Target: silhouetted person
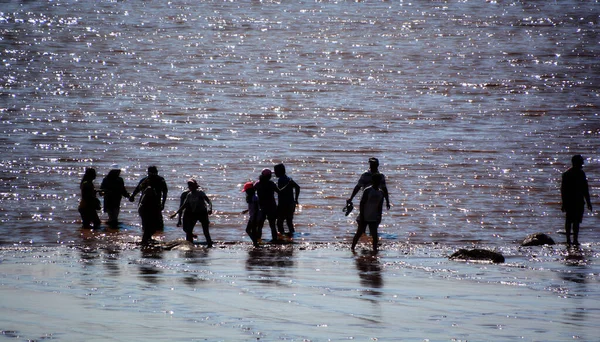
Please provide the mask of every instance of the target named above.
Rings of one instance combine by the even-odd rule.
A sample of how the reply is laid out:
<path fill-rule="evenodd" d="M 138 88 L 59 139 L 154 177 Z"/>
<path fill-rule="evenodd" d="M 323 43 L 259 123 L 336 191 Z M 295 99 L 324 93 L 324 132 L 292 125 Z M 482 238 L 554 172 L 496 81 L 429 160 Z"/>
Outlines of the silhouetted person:
<path fill-rule="evenodd" d="M 145 180 L 141 187 L 143 189 L 138 208 L 138 212 L 141 219 L 143 234 L 141 244 L 145 245 L 149 244 L 153 235 L 158 231 L 163 229 L 163 225 L 161 209 L 161 199 L 156 189 L 151 185 L 149 180 Z"/>
<path fill-rule="evenodd" d="M 126 190 L 123 179 L 120 175 L 121 174 L 121 170 L 117 164 L 113 164 L 107 176 L 103 180 L 100 187 L 103 192 L 104 200 L 104 212 L 108 214 L 108 219 L 107 223 L 112 226 L 116 226 L 118 223 L 118 219 L 120 211 L 120 206 L 122 197 L 129 198 L 130 194 Z"/>
<path fill-rule="evenodd" d="M 158 198 L 159 202 L 158 215 L 156 215 L 156 219 L 160 221 L 156 225 L 157 230 L 164 230 L 164 223 L 162 215 L 162 210 L 164 210 L 168 190 L 167 185 L 164 178 L 158 175 L 158 171 L 156 166 L 148 166 L 148 176 L 141 179 L 129 198 L 130 202 L 134 202 L 136 194 L 144 191 L 146 187 L 151 187 L 154 191 Z M 141 205 L 141 198 L 140 203 Z"/>
<path fill-rule="evenodd" d="M 580 225 L 582 221 L 586 201 L 589 210 L 592 210 L 587 179 L 585 174 L 582 169 L 584 162 L 584 158 L 580 155 L 576 155 L 572 157 L 572 167 L 562 174 L 561 191 L 562 206 L 561 210 L 566 213 L 565 229 L 567 244 L 571 244 L 571 230 L 573 234 L 573 244 L 579 245 L 578 237 Z"/>
<path fill-rule="evenodd" d="M 352 203 L 353 199 L 361 189 L 365 189 L 372 184 L 372 179 L 373 175 L 377 174 L 381 174 L 381 180 L 380 187 L 384 194 L 384 197 L 386 202 L 386 206 L 389 211 L 390 205 L 388 191 L 386 185 L 385 179 L 385 175 L 379 172 L 378 168 L 379 166 L 379 162 L 377 158 L 371 157 L 373 158 L 369 158 L 369 170 L 363 173 L 355 186 L 349 199 L 347 199 L 347 205 Z"/>
<path fill-rule="evenodd" d="M 277 186 L 279 190 L 277 210 L 277 227 L 280 234 L 285 234 L 284 223 L 285 222 L 288 228 L 288 235 L 293 235 L 295 231 L 293 223 L 294 214 L 300 191 L 300 186 L 291 178 L 287 176 L 284 164 L 281 163 L 274 166 L 275 175 L 278 179 Z"/>
<path fill-rule="evenodd" d="M 361 198 L 359 210 L 359 215 L 357 219 L 358 227 L 351 246 L 353 252 L 359 239 L 365 233 L 367 225 L 372 238 L 373 252 L 377 253 L 378 249 L 378 227 L 381 221 L 382 215 L 383 202 L 385 197 L 385 193 L 380 187 L 382 179 L 382 174 L 374 174 L 372 177 L 372 185 L 364 190 Z"/>
<path fill-rule="evenodd" d="M 277 242 L 278 238 L 276 226 L 277 210 L 277 203 L 275 199 L 275 193 L 279 193 L 279 189 L 275 183 L 271 181 L 272 173 L 270 169 L 264 169 L 259 177 L 259 181 L 254 185 L 255 187 L 260 209 L 259 214 L 259 218 L 257 224 L 257 240 L 260 240 L 262 236 L 262 229 L 266 220 L 268 220 L 271 231 L 272 238 L 272 242 Z"/>
<path fill-rule="evenodd" d="M 190 179 L 187 183 L 189 190 L 183 203 L 176 213 L 171 216 L 171 219 L 183 212 L 183 229 L 186 234 L 186 240 L 192 243 L 194 238 L 193 229 L 198 221 L 201 223 L 208 247 L 212 247 L 213 245 L 209 230 L 209 215 L 212 214 L 212 202 L 203 191 L 199 190 L 199 185 L 195 179 Z"/>
<path fill-rule="evenodd" d="M 95 188 L 93 182 L 96 177 L 96 172 L 94 168 L 87 168 L 80 182 L 81 198 L 78 208 L 78 210 L 81 216 L 82 222 L 84 228 L 99 228 L 101 223 L 96 210 L 100 210 L 100 202 L 96 195 L 98 191 Z"/>
<path fill-rule="evenodd" d="M 244 210 L 243 213 L 248 213 L 249 215 L 247 224 L 246 228 L 246 232 L 252 240 L 254 246 L 256 247 L 260 246 L 258 242 L 259 238 L 257 232 L 257 228 L 259 216 L 259 210 L 258 197 L 256 194 L 256 190 L 253 182 L 248 182 L 244 184 L 242 191 L 246 193 L 246 202 L 248 206 L 248 209 Z"/>

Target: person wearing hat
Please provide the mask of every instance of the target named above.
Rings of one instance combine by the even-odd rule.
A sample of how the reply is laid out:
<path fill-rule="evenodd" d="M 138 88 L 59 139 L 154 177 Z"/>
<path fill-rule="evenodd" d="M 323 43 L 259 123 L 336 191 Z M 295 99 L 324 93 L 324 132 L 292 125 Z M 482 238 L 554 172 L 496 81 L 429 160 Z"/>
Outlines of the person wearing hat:
<path fill-rule="evenodd" d="M 171 218 L 175 218 L 179 214 L 183 213 L 183 230 L 186 234 L 186 241 L 193 242 L 194 238 L 193 229 L 198 221 L 201 223 L 206 241 L 208 247 L 212 247 L 213 243 L 210 236 L 209 227 L 210 222 L 209 217 L 212 213 L 212 203 L 204 191 L 199 190 L 199 185 L 195 179 L 191 178 L 187 183 L 189 191 L 183 203 L 175 214 L 171 215 Z"/>
<path fill-rule="evenodd" d="M 257 227 L 259 212 L 258 196 L 256 195 L 256 191 L 254 186 L 254 182 L 245 182 L 242 191 L 246 193 L 246 202 L 248 206 L 248 209 L 244 210 L 243 213 L 248 213 L 249 216 L 246 228 L 246 232 L 251 239 L 255 247 L 259 247 L 259 240 L 257 237 Z"/>
<path fill-rule="evenodd" d="M 359 179 L 352 192 L 351 196 L 346 201 L 347 205 L 344 209 L 348 215 L 353 207 L 352 200 L 362 188 L 362 190 L 372 185 L 372 178 L 374 174 L 381 174 L 381 180 L 380 187 L 383 192 L 386 205 L 386 207 L 389 211 L 390 205 L 388 191 L 386 185 L 385 179 L 385 175 L 379 172 L 378 168 L 379 166 L 379 162 L 377 158 L 373 157 L 368 159 L 369 165 L 369 170 L 363 173 Z"/>
<path fill-rule="evenodd" d="M 272 239 L 273 243 L 278 242 L 278 235 L 276 227 L 277 211 L 277 203 L 275 199 L 275 193 L 279 194 L 279 190 L 276 184 L 271 180 L 272 172 L 270 169 L 263 169 L 259 177 L 259 181 L 254 185 L 258 199 L 259 207 L 260 209 L 257 224 L 257 230 L 255 238 L 260 241 L 262 234 L 262 229 L 266 220 L 268 220 L 271 231 Z"/>
<path fill-rule="evenodd" d="M 582 220 L 586 202 L 589 210 L 592 210 L 587 179 L 585 174 L 582 168 L 584 164 L 584 158 L 580 155 L 576 155 L 572 157 L 572 167 L 562 174 L 561 189 L 561 197 L 562 203 L 561 210 L 566 213 L 565 227 L 566 239 L 567 244 L 571 245 L 571 231 L 573 234 L 573 244 L 579 245 L 578 236 L 579 230 Z"/>
<path fill-rule="evenodd" d="M 151 188 L 157 195 L 152 197 L 157 199 L 158 212 L 155 216 L 158 221 L 154 225 L 155 230 L 164 230 L 164 224 L 162 214 L 162 210 L 164 210 L 168 190 L 166 182 L 164 178 L 158 175 L 158 171 L 156 166 L 148 166 L 148 176 L 141 179 L 129 198 L 130 202 L 134 202 L 137 193 L 144 193 L 147 188 Z M 140 196 L 140 206 L 142 199 Z"/>
<path fill-rule="evenodd" d="M 107 224 L 111 226 L 116 226 L 118 223 L 118 218 L 120 211 L 120 205 L 122 197 L 129 198 L 130 195 L 125 188 L 123 177 L 120 177 L 121 171 L 120 167 L 116 164 L 112 164 L 109 172 L 102 181 L 100 187 L 104 194 L 104 205 L 103 210 L 108 216 Z"/>

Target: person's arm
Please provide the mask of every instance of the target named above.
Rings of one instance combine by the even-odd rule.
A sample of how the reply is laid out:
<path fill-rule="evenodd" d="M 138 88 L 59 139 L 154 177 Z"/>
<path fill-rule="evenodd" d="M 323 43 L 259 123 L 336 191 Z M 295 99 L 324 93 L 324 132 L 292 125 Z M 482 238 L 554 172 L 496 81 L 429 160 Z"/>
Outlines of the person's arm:
<path fill-rule="evenodd" d="M 369 193 L 370 188 L 366 190 L 361 197 L 360 203 L 359 206 L 359 216 L 358 221 L 364 221 L 364 211 L 367 201 L 368 201 Z"/>
<path fill-rule="evenodd" d="M 180 201 L 179 205 L 180 209 L 184 204 L 188 193 L 189 192 L 185 191 L 180 195 Z M 179 227 L 182 225 L 182 216 L 180 211 L 178 214 L 178 221 L 176 225 Z"/>
<path fill-rule="evenodd" d="M 300 187 L 295 181 L 291 180 L 293 188 L 295 191 L 295 196 L 294 200 L 296 204 L 298 204 L 298 200 L 300 192 Z"/>
<path fill-rule="evenodd" d="M 142 178 L 144 179 L 140 180 L 138 184 L 134 190 L 131 194 L 129 198 L 130 202 L 134 202 L 135 198 L 135 197 L 141 190 L 141 186 L 144 181 L 147 178 Z"/>
<path fill-rule="evenodd" d="M 122 196 L 127 198 L 131 196 L 130 195 L 127 191 L 122 178 L 120 178 L 120 180 L 121 196 Z"/>
<path fill-rule="evenodd" d="M 564 172 L 561 179 L 561 185 L 560 189 L 561 195 L 561 211 L 564 212 L 565 210 L 566 192 L 566 179 Z"/>
<path fill-rule="evenodd" d="M 187 196 L 185 196 L 185 199 L 179 208 L 175 213 L 170 216 L 171 219 L 175 218 L 177 215 L 181 215 L 181 214 L 187 205 Z M 189 197 L 189 192 L 188 195 Z M 178 224 L 179 226 L 179 223 Z"/>
<path fill-rule="evenodd" d="M 353 190 L 351 195 L 347 202 L 352 202 L 353 199 L 360 190 L 362 186 L 361 185 L 360 183 L 357 183 Z"/>
<path fill-rule="evenodd" d="M 203 196 L 205 201 L 208 205 L 207 211 L 209 215 L 211 215 L 213 210 L 212 207 L 212 203 L 208 196 L 204 193 L 203 192 Z"/>
<path fill-rule="evenodd" d="M 272 189 L 273 187 L 274 193 L 275 191 L 278 195 L 280 192 L 280 190 L 278 186 L 272 181 L 270 181 L 271 185 Z"/>
<path fill-rule="evenodd" d="M 164 210 L 165 205 L 167 197 L 168 190 L 167 185 L 165 180 L 163 178 L 162 182 L 163 184 L 162 199 L 161 206 L 161 210 Z"/>
<path fill-rule="evenodd" d="M 592 204 L 591 204 L 589 191 L 588 182 L 586 177 L 584 173 L 584 196 L 587 203 L 587 206 L 590 211 L 592 211 Z"/>

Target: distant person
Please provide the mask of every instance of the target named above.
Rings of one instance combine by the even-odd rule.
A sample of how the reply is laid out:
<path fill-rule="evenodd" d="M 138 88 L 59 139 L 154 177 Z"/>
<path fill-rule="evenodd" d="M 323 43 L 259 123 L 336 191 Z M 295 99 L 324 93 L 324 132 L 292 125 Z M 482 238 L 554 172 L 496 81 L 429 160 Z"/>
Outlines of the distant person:
<path fill-rule="evenodd" d="M 381 188 L 381 183 L 383 178 L 381 174 L 374 174 L 371 179 L 372 185 L 364 190 L 360 200 L 359 214 L 357 219 L 358 227 L 352 243 L 351 250 L 354 251 L 359 239 L 365 232 L 368 225 L 369 231 L 372 238 L 373 252 L 378 253 L 378 227 L 381 221 L 382 215 L 383 202 L 385 197 L 385 193 Z"/>
<path fill-rule="evenodd" d="M 277 210 L 277 227 L 280 234 L 285 234 L 284 225 L 284 220 L 288 228 L 288 235 L 292 236 L 295 231 L 293 223 L 294 214 L 300 191 L 300 186 L 291 178 L 287 176 L 284 164 L 281 163 L 274 166 L 275 175 L 278 179 L 277 186 L 279 190 Z"/>
<path fill-rule="evenodd" d="M 246 192 L 246 202 L 248 206 L 248 209 L 244 210 L 243 213 L 248 213 L 249 215 L 247 224 L 246 228 L 246 232 L 251 239 L 254 246 L 258 248 L 260 238 L 258 235 L 257 228 L 259 216 L 259 210 L 258 197 L 253 182 L 246 182 L 243 187 L 242 192 Z"/>
<path fill-rule="evenodd" d="M 182 205 L 180 207 L 175 214 L 171 215 L 172 219 L 179 214 L 183 213 L 183 229 L 186 234 L 186 240 L 193 243 L 194 237 L 193 229 L 198 221 L 201 223 L 208 247 L 213 247 L 213 242 L 210 236 L 209 227 L 210 224 L 209 217 L 212 213 L 212 203 L 204 191 L 199 190 L 199 186 L 196 180 L 192 178 L 188 180 L 187 184 L 189 190 Z"/>
<path fill-rule="evenodd" d="M 584 164 L 584 158 L 580 155 L 576 155 L 572 157 L 572 167 L 562 174 L 561 191 L 562 206 L 561 210 L 566 213 L 565 229 L 566 235 L 566 240 L 567 244 L 571 244 L 571 230 L 573 233 L 573 244 L 579 245 L 578 237 L 580 225 L 582 221 L 586 201 L 589 210 L 592 211 L 592 207 L 590 199 L 588 184 L 586 176 L 582 168 Z"/>
<path fill-rule="evenodd" d="M 123 178 L 120 177 L 121 171 L 120 167 L 116 164 L 113 164 L 107 176 L 103 180 L 100 187 L 103 192 L 104 200 L 104 211 L 108 216 L 107 224 L 115 227 L 118 223 L 118 219 L 120 211 L 120 206 L 122 197 L 130 198 L 130 196 L 125 187 Z"/>
<path fill-rule="evenodd" d="M 359 191 L 366 188 L 372 184 L 372 177 L 376 174 L 381 174 L 381 180 L 380 187 L 384 194 L 387 209 L 390 210 L 390 205 L 388 193 L 385 180 L 385 175 L 379 172 L 379 162 L 377 158 L 372 157 L 368 159 L 369 165 L 369 170 L 363 173 L 355 186 L 349 199 L 346 200 L 347 204 L 345 210 L 347 213 L 347 215 L 353 206 L 352 201 Z"/>
<path fill-rule="evenodd" d="M 279 189 L 275 183 L 271 181 L 272 173 L 271 169 L 264 169 L 259 176 L 259 180 L 255 185 L 256 193 L 258 197 L 259 207 L 260 208 L 258 221 L 257 222 L 257 239 L 260 239 L 262 235 L 262 229 L 266 220 L 268 220 L 271 231 L 272 238 L 272 242 L 278 242 L 278 238 L 276 226 L 277 210 L 277 203 L 275 197 L 275 193 L 279 193 Z"/>
<path fill-rule="evenodd" d="M 158 209 L 159 213 L 155 218 L 160 221 L 156 223 L 156 230 L 164 230 L 164 223 L 162 215 L 162 210 L 164 210 L 168 190 L 166 182 L 164 178 L 158 175 L 158 171 L 156 166 L 148 166 L 148 176 L 141 179 L 129 198 L 130 202 L 134 202 L 136 194 L 144 191 L 146 187 L 151 187 L 156 194 L 159 200 L 159 207 Z M 141 205 L 141 198 L 140 203 Z"/>
<path fill-rule="evenodd" d="M 99 200 L 97 197 L 98 192 L 95 188 L 93 182 L 96 178 L 96 170 L 93 168 L 87 168 L 80 182 L 81 198 L 78 208 L 82 221 L 83 228 L 99 228 L 101 223 L 97 211 L 101 209 Z"/>

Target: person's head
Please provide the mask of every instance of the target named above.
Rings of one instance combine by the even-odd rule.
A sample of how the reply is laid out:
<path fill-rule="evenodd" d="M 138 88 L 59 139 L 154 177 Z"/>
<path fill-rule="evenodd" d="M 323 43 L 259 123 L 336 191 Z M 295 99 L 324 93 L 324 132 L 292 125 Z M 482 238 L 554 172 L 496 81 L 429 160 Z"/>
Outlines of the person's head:
<path fill-rule="evenodd" d="M 112 177 L 116 177 L 120 176 L 121 170 L 118 164 L 112 164 L 110 170 L 108 174 L 108 176 Z"/>
<path fill-rule="evenodd" d="M 572 165 L 576 167 L 582 167 L 584 164 L 584 158 L 580 155 L 574 155 L 571 160 L 572 161 Z"/>
<path fill-rule="evenodd" d="M 285 167 L 283 163 L 280 163 L 274 166 L 274 170 L 275 176 L 279 178 L 280 177 L 284 176 L 286 173 Z"/>
<path fill-rule="evenodd" d="M 250 181 L 244 184 L 242 191 L 246 193 L 247 201 L 254 196 L 255 192 L 254 183 Z"/>
<path fill-rule="evenodd" d="M 272 171 L 269 169 L 266 168 L 262 170 L 260 175 L 259 178 L 261 180 L 270 180 L 272 176 Z"/>
<path fill-rule="evenodd" d="M 372 186 L 375 188 L 379 188 L 380 185 L 382 180 L 382 175 L 378 173 L 372 176 Z"/>
<path fill-rule="evenodd" d="M 369 168 L 372 170 L 377 170 L 379 165 L 379 160 L 377 158 L 373 157 L 372 157 L 368 159 L 369 163 Z"/>
<path fill-rule="evenodd" d="M 156 166 L 149 166 L 148 169 L 148 175 L 150 176 L 154 175 L 158 175 L 158 170 Z"/>
<path fill-rule="evenodd" d="M 193 191 L 197 190 L 199 187 L 199 186 L 196 180 L 192 178 L 190 178 L 187 182 L 188 188 Z"/>
<path fill-rule="evenodd" d="M 93 168 L 87 168 L 84 173 L 84 175 L 82 179 L 82 181 L 90 181 L 95 179 L 96 177 L 96 170 Z"/>

